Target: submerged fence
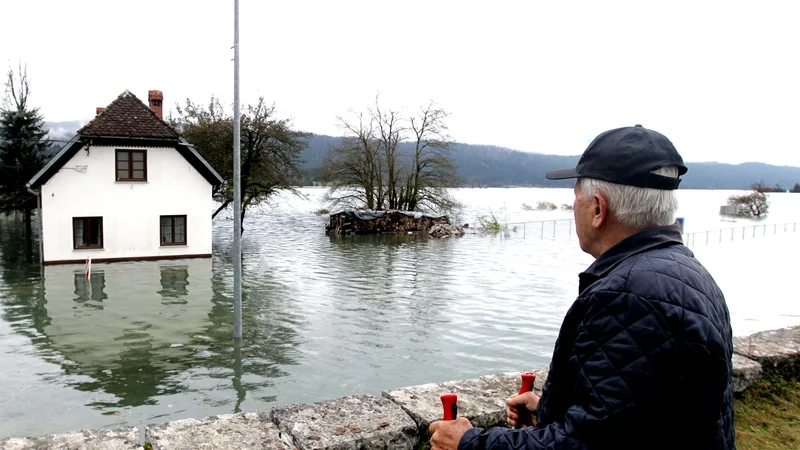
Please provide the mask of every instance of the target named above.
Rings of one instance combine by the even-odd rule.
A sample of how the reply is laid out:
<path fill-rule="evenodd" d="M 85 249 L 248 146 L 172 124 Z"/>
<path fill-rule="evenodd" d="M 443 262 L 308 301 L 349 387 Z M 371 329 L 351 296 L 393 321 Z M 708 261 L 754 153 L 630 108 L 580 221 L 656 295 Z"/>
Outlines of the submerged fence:
<path fill-rule="evenodd" d="M 513 238 L 531 239 L 529 238 L 556 240 L 557 239 L 571 239 L 575 237 L 574 224 L 574 219 L 570 218 L 565 218 L 561 219 L 506 223 L 501 225 L 501 230 L 502 236 L 509 238 Z"/>
<path fill-rule="evenodd" d="M 787 222 L 783 223 L 777 223 L 755 224 L 699 231 L 683 234 L 683 240 L 686 246 L 693 247 L 700 245 L 721 244 L 733 241 L 750 240 L 765 236 L 793 233 L 797 232 L 799 222 Z M 574 219 L 569 218 L 561 219 L 508 223 L 502 224 L 499 232 L 502 237 L 512 239 L 571 240 L 576 237 L 574 229 Z"/>
<path fill-rule="evenodd" d="M 691 248 L 699 245 L 722 244 L 727 242 L 736 241 L 750 240 L 765 236 L 792 233 L 796 233 L 800 222 L 789 222 L 787 223 L 780 223 L 758 224 L 712 230 L 701 231 L 684 234 L 684 243 Z"/>

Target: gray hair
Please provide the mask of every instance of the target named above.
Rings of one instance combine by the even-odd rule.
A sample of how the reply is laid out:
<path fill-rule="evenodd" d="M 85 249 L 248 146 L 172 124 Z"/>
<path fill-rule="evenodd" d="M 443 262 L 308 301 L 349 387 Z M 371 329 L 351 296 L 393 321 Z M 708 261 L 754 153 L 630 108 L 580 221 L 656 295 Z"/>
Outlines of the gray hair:
<path fill-rule="evenodd" d="M 637 229 L 642 229 L 654 226 L 665 226 L 674 223 L 678 202 L 675 190 L 663 190 L 624 185 L 588 178 L 579 179 L 581 190 L 589 197 L 599 193 L 606 199 L 610 213 L 623 225 Z M 651 172 L 655 174 L 678 179 L 679 172 L 677 166 L 667 166 Z"/>

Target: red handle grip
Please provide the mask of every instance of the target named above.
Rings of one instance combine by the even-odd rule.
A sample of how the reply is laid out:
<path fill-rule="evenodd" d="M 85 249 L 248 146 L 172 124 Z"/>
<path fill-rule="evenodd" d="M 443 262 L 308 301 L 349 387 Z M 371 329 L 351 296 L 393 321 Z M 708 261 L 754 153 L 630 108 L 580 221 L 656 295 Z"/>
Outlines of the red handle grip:
<path fill-rule="evenodd" d="M 455 420 L 457 417 L 457 394 L 445 394 L 440 397 L 442 402 L 443 408 L 443 420 Z"/>
<path fill-rule="evenodd" d="M 535 373 L 530 372 L 526 372 L 521 374 L 522 382 L 520 390 L 518 394 L 521 394 L 532 391 L 536 377 Z M 531 413 L 524 406 L 516 407 L 519 417 L 519 422 L 515 428 L 520 428 L 522 423 L 527 423 L 531 421 Z"/>
<path fill-rule="evenodd" d="M 521 390 L 520 388 L 519 394 L 523 394 L 523 393 L 532 391 L 533 389 L 534 382 L 536 378 L 536 374 L 531 372 L 527 372 L 521 374 L 522 380 Z"/>

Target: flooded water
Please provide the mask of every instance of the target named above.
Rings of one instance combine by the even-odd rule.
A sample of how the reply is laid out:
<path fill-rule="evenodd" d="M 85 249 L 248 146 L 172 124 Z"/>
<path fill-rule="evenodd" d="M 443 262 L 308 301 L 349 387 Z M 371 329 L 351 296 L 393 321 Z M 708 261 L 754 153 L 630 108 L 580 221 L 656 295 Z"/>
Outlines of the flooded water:
<path fill-rule="evenodd" d="M 47 434 L 78 429 L 131 425 L 244 411 L 265 411 L 276 404 L 324 400 L 355 393 L 379 394 L 382 389 L 547 366 L 561 320 L 577 293 L 577 274 L 593 261 L 580 251 L 569 221 L 510 226 L 507 234 L 487 235 L 473 232 L 461 238 L 437 240 L 411 235 L 336 238 L 324 236 L 325 217 L 314 214 L 324 189 L 305 188 L 306 198 L 287 198 L 248 217 L 244 239 L 244 341 L 238 347 L 231 338 L 232 282 L 230 217 L 215 218 L 213 259 L 95 265 L 89 286 L 83 278 L 83 266 L 52 266 L 41 269 L 26 262 L 23 240 L 13 220 L 3 220 L 0 235 L 0 437 Z M 695 235 L 693 250 L 718 281 L 727 296 L 736 335 L 800 323 L 800 304 L 791 282 L 800 248 L 800 233 L 781 225 L 754 232 L 731 232 L 734 240 Z M 571 218 L 570 211 L 526 211 L 520 206 L 544 200 L 559 204 L 572 202 L 572 190 L 534 189 L 466 189 L 455 192 L 465 207 L 458 221 L 477 225 L 477 217 L 493 213 L 502 223 Z M 681 217 L 685 217 L 687 233 L 749 225 L 751 221 L 721 222 L 717 212 L 731 191 L 680 191 Z M 763 225 L 800 220 L 800 195 L 772 195 L 772 212 Z"/>

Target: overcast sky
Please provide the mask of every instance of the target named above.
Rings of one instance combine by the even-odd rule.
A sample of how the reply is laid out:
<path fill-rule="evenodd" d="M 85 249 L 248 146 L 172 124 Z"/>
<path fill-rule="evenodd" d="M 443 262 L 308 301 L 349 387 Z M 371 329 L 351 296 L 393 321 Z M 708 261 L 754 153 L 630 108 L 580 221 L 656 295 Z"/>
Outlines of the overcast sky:
<path fill-rule="evenodd" d="M 351 108 L 364 109 L 379 92 L 383 106 L 412 110 L 432 99 L 450 112 L 450 134 L 460 142 L 496 145 L 543 153 L 579 154 L 595 135 L 606 129 L 639 123 L 667 134 L 687 161 L 762 162 L 800 166 L 800 146 L 795 135 L 800 122 L 799 2 L 672 1 L 652 2 L 415 1 L 240 0 L 242 103 L 252 102 L 261 94 L 301 130 L 338 135 L 336 117 Z M 105 106 L 127 88 L 145 102 L 148 89 L 163 90 L 166 109 L 187 98 L 204 103 L 212 94 L 233 103 L 233 0 L 0 0 L 0 61 L 6 66 L 26 62 L 32 82 L 32 98 L 48 121 L 89 120 L 97 106 Z"/>

